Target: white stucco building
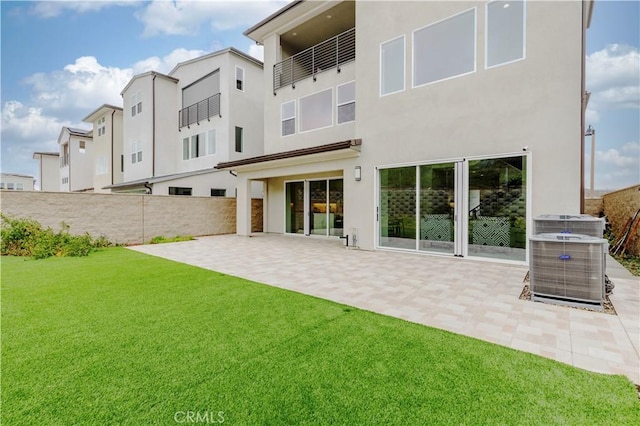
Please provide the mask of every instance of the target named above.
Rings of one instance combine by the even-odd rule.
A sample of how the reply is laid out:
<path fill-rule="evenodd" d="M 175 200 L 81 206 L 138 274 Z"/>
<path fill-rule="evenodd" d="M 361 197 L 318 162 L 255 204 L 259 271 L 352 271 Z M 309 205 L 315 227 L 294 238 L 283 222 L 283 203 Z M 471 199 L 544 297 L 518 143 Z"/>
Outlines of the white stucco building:
<path fill-rule="evenodd" d="M 349 244 L 366 249 L 387 249 L 525 262 L 532 218 L 543 213 L 581 213 L 585 93 L 584 80 L 585 35 L 592 9 L 592 1 L 552 2 L 500 0 L 496 1 L 386 1 L 294 1 L 244 32 L 247 36 L 264 46 L 264 155 L 221 163 L 218 168 L 238 173 L 238 235 L 250 235 L 250 190 L 252 182 L 265 183 L 264 232 L 328 237 L 349 236 Z"/>
<path fill-rule="evenodd" d="M 58 137 L 60 170 L 59 179 L 59 191 L 66 192 L 77 192 L 93 191 L 93 163 L 92 130 L 87 130 L 68 127 L 63 127 Z"/>
<path fill-rule="evenodd" d="M 236 196 L 236 177 L 227 171 L 213 169 L 217 163 L 255 156 L 263 153 L 263 78 L 262 62 L 233 48 L 229 48 L 181 63 L 167 74 L 149 72 L 135 76 L 123 90 L 123 160 L 122 180 L 105 186 L 107 190 L 142 192 L 169 195 Z M 262 185 L 255 185 L 254 196 L 260 196 Z"/>
<path fill-rule="evenodd" d="M 33 159 L 38 160 L 39 164 L 38 166 L 39 174 L 39 190 L 44 191 L 55 192 L 60 190 L 60 156 L 59 152 L 34 152 Z"/>
<path fill-rule="evenodd" d="M 110 192 L 105 186 L 121 183 L 123 180 L 124 160 L 123 149 L 123 111 L 121 107 L 105 104 L 103 104 L 83 118 L 83 121 L 92 124 L 93 140 L 93 184 L 94 192 Z"/>
<path fill-rule="evenodd" d="M 34 191 L 34 177 L 29 175 L 20 174 L 14 173 L 0 173 L 0 190 Z"/>

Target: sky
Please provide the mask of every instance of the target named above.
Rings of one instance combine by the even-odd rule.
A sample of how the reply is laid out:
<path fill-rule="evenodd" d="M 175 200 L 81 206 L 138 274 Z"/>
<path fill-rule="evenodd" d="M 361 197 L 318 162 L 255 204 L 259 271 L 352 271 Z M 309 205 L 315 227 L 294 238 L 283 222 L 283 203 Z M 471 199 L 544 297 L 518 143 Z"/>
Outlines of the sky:
<path fill-rule="evenodd" d="M 38 162 L 32 158 L 34 152 L 58 151 L 57 140 L 63 125 L 88 129 L 92 126 L 81 120 L 103 103 L 122 106 L 121 91 L 134 75 L 152 70 L 167 73 L 179 62 L 232 46 L 262 60 L 262 48 L 241 33 L 285 5 L 289 0 L 235 1 L 160 0 L 148 1 L 1 1 L 1 88 L 0 96 L 1 112 L 1 172 L 38 176 Z M 596 148 L 595 163 L 595 190 L 608 190 L 626 187 L 640 182 L 640 0 L 621 1 L 599 0 L 595 4 L 591 26 L 587 33 L 586 79 L 591 96 L 585 121 L 595 129 Z M 589 188 L 591 137 L 586 137 L 586 155 L 585 186 Z"/>

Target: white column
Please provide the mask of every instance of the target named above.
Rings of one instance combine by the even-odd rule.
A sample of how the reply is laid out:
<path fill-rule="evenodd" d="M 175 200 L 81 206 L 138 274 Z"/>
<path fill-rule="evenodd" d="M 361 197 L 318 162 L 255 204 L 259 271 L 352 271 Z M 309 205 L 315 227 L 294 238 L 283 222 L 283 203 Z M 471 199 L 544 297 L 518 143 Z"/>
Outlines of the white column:
<path fill-rule="evenodd" d="M 237 235 L 248 236 L 251 234 L 251 198 L 252 194 L 251 189 L 251 180 L 248 179 L 239 174 L 237 178 L 237 215 L 236 219 L 237 225 Z"/>

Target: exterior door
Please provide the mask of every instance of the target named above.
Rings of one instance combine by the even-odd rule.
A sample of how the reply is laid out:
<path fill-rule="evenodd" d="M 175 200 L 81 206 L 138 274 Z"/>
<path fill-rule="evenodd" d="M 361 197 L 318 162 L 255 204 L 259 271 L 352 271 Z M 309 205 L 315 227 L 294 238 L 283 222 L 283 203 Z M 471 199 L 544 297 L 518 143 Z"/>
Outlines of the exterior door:
<path fill-rule="evenodd" d="M 343 200 L 343 178 L 328 179 L 286 182 L 285 187 L 285 215 L 285 233 L 324 236 L 343 236 L 343 219 L 344 215 Z"/>

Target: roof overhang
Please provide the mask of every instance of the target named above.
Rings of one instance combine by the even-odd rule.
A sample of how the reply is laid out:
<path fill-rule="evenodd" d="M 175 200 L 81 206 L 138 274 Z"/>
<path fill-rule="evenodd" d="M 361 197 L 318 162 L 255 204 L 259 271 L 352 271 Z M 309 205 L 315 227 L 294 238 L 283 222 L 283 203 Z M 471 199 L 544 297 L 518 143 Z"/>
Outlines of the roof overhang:
<path fill-rule="evenodd" d="M 123 108 L 115 106 L 108 104 L 104 104 L 99 107 L 90 113 L 84 118 L 81 120 L 84 122 L 92 122 L 101 116 L 107 113 L 114 111 L 123 111 Z"/>
<path fill-rule="evenodd" d="M 297 165 L 330 161 L 356 157 L 360 155 L 360 150 L 362 143 L 362 139 L 353 139 L 329 144 L 289 151 L 265 155 L 234 161 L 220 163 L 214 168 L 245 172 L 285 167 Z"/>
<path fill-rule="evenodd" d="M 114 184 L 103 187 L 103 189 L 114 189 L 133 188 L 142 187 L 146 184 L 152 185 L 156 183 L 175 180 L 183 178 L 206 174 L 218 173 L 222 171 L 209 168 L 207 169 L 202 169 L 194 171 L 184 172 L 173 174 L 153 177 L 131 181 Z"/>
<path fill-rule="evenodd" d="M 59 152 L 34 152 L 33 155 L 33 159 L 39 159 L 43 156 L 52 156 L 59 157 Z"/>

